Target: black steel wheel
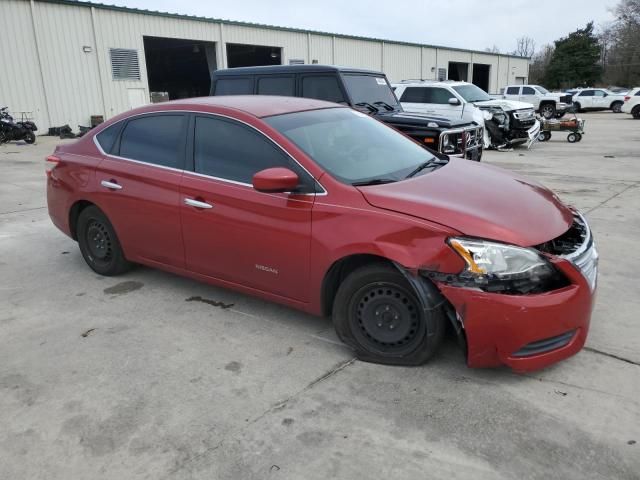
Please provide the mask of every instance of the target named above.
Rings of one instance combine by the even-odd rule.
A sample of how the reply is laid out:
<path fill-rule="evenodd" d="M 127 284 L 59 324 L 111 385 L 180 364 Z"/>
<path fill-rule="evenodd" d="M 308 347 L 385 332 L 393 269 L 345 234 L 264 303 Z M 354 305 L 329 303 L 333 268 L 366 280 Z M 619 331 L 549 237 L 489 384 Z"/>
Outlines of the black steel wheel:
<path fill-rule="evenodd" d="M 80 250 L 87 264 L 97 273 L 108 276 L 117 275 L 128 270 L 131 266 L 125 257 L 114 229 L 105 214 L 95 206 L 90 206 L 82 210 L 78 218 L 76 232 Z"/>
<path fill-rule="evenodd" d="M 24 140 L 27 144 L 31 144 L 35 143 L 36 139 L 36 138 L 35 134 L 31 131 L 25 133 Z"/>
<path fill-rule="evenodd" d="M 540 108 L 540 112 L 542 116 L 546 119 L 550 119 L 554 118 L 556 114 L 556 110 L 555 105 L 551 104 L 543 104 Z"/>
<path fill-rule="evenodd" d="M 359 359 L 377 363 L 403 365 L 418 365 L 425 362 L 434 355 L 441 342 L 444 329 L 444 313 L 439 309 L 425 310 L 413 288 L 399 270 L 392 266 L 380 263 L 365 266 L 351 273 L 340 285 L 334 302 L 333 317 L 337 334 L 344 342 L 353 347 Z"/>

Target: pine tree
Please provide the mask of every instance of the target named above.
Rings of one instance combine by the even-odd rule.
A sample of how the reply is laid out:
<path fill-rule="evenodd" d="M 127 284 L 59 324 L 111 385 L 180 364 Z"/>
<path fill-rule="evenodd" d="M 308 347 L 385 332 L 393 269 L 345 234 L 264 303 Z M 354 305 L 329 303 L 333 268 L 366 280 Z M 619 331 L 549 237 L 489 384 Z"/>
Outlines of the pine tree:
<path fill-rule="evenodd" d="M 579 29 L 565 37 L 555 41 L 555 47 L 554 52 L 545 75 L 545 85 L 550 88 L 592 86 L 601 79 L 602 71 L 600 60 L 601 50 L 598 38 L 594 35 L 594 22 L 589 22 L 584 29 Z"/>

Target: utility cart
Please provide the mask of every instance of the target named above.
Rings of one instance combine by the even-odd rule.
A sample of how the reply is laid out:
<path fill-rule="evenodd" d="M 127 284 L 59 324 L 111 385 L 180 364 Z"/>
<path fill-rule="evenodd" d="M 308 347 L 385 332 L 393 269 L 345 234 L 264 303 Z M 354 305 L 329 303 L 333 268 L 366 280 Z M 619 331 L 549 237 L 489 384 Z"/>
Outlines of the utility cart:
<path fill-rule="evenodd" d="M 575 114 L 575 109 L 568 111 L 573 114 L 573 118 L 561 119 L 549 119 L 539 118 L 541 126 L 538 138 L 539 141 L 544 142 L 548 141 L 551 137 L 553 132 L 569 132 L 567 136 L 567 141 L 570 143 L 575 143 L 581 141 L 584 131 L 585 120 L 577 117 Z"/>

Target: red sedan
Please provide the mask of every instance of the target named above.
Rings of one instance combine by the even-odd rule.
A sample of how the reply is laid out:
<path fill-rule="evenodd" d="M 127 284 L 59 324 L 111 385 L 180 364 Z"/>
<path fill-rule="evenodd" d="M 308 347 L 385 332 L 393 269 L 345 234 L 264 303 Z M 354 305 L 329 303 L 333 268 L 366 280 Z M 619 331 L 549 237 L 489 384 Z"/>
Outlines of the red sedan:
<path fill-rule="evenodd" d="M 120 275 L 136 262 L 261 297 L 319 315 L 332 315 L 337 333 L 362 359 L 389 364 L 422 364 L 437 351 L 448 322 L 465 346 L 469 367 L 507 365 L 518 371 L 535 370 L 577 353 L 586 341 L 596 284 L 597 254 L 587 222 L 543 186 L 505 170 L 453 158 L 437 157 L 407 137 L 362 113 L 334 104 L 308 99 L 261 96 L 225 96 L 157 104 L 128 112 L 105 123 L 77 141 L 60 147 L 47 160 L 49 213 L 54 224 L 77 242 L 88 265 L 101 275 Z"/>

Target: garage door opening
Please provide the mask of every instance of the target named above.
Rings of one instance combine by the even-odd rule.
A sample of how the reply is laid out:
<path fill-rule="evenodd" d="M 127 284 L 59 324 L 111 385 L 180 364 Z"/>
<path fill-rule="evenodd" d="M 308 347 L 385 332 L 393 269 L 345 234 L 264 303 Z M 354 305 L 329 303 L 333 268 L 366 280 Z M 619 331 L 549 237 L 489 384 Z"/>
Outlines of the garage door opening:
<path fill-rule="evenodd" d="M 474 62 L 473 67 L 472 83 L 488 93 L 489 89 L 490 69 L 491 65 L 485 64 L 475 64 Z"/>
<path fill-rule="evenodd" d="M 227 64 L 229 68 L 253 66 L 278 65 L 282 64 L 282 55 L 280 47 L 273 47 L 252 45 L 240 44 L 227 44 L 226 48 L 227 52 Z"/>
<path fill-rule="evenodd" d="M 216 67 L 215 43 L 211 42 L 143 36 L 148 80 L 152 99 L 163 100 L 171 100 L 209 95 L 211 76 Z M 169 95 L 164 96 L 163 91 Z"/>
<path fill-rule="evenodd" d="M 469 64 L 460 62 L 449 62 L 448 75 L 448 80 L 459 81 L 468 81 L 468 76 Z"/>

